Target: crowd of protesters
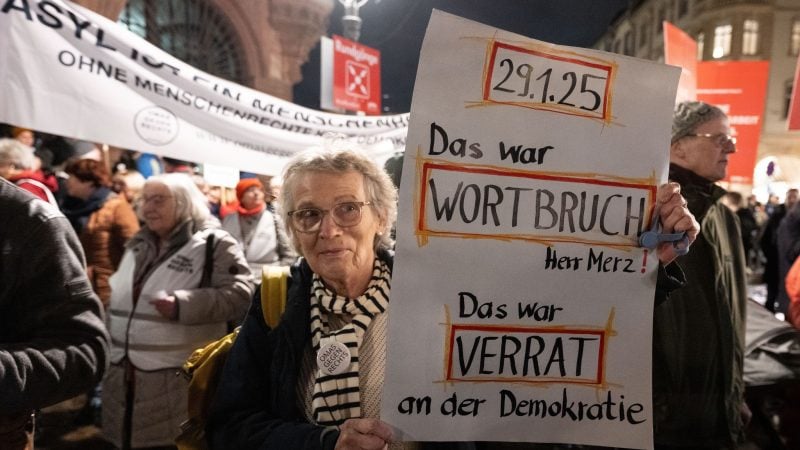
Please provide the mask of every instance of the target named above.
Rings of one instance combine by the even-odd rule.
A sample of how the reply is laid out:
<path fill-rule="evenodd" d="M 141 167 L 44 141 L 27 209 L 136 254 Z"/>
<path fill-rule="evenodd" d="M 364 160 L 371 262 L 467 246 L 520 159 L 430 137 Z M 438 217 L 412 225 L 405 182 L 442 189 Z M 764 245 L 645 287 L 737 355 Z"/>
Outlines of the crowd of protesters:
<path fill-rule="evenodd" d="M 91 369 L 104 378 L 86 377 L 83 383 L 86 405 L 75 417 L 76 425 L 101 424 L 103 437 L 119 448 L 171 447 L 180 424 L 186 419 L 186 382 L 174 375 L 191 351 L 221 336 L 242 321 L 264 265 L 290 265 L 297 259 L 272 204 L 275 198 L 265 187 L 272 185 L 248 173 L 233 190 L 207 184 L 194 165 L 185 161 L 126 152 L 111 151 L 85 143 L 60 144 L 74 151 L 63 151 L 54 159 L 50 138 L 27 129 L 7 126 L 5 137 L 0 138 L 0 177 L 9 182 L 1 188 L 4 196 L 15 185 L 58 210 L 67 227 L 40 239 L 42 246 L 66 233 L 68 243 L 81 245 L 73 261 L 79 264 L 88 289 L 101 307 L 96 318 L 105 317 L 104 353 L 96 355 Z M 63 394 L 47 402 L 34 403 L 6 419 L 0 409 L 0 449 L 12 438 L 23 449 L 25 433 L 31 438 L 28 408 L 36 409 L 66 398 Z M 10 239 L 20 246 L 25 227 L 20 226 Z M 4 266 L 3 278 L 13 272 Z M 81 393 L 74 388 L 67 391 L 72 395 Z M 15 404 L 25 404 L 24 399 L 14 400 Z M 19 395 L 32 395 L 23 389 Z M 1 403 L 13 400 L 3 396 Z M 76 319 L 65 315 L 63 321 Z M 13 210 L 9 205 L 3 215 Z"/>

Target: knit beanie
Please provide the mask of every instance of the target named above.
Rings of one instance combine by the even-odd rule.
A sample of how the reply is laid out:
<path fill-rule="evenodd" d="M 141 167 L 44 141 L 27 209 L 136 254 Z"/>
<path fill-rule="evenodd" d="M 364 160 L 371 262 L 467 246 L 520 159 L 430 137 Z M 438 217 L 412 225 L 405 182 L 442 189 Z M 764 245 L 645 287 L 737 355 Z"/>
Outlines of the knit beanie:
<path fill-rule="evenodd" d="M 671 139 L 671 143 L 674 143 L 680 139 L 694 132 L 697 127 L 704 123 L 717 118 L 726 116 L 724 112 L 717 107 L 704 102 L 694 101 L 689 101 L 678 104 L 675 108 L 673 116 Z"/>
<path fill-rule="evenodd" d="M 255 186 L 262 190 L 264 189 L 261 181 L 257 178 L 247 178 L 239 181 L 236 186 L 236 192 L 237 198 L 240 202 L 245 192 L 250 188 Z"/>

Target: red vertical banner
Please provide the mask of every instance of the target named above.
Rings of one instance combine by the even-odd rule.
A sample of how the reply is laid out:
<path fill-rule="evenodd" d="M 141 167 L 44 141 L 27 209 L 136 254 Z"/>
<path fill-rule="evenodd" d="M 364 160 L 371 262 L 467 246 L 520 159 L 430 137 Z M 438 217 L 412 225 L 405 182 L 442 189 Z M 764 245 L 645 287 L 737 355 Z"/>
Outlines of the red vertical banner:
<path fill-rule="evenodd" d="M 334 107 L 350 111 L 358 111 L 373 115 L 381 114 L 380 51 L 357 43 L 334 34 L 333 39 L 333 103 Z"/>
<path fill-rule="evenodd" d="M 791 131 L 800 130 L 800 58 L 799 56 L 796 66 L 795 77 L 794 75 L 793 91 L 791 97 L 790 106 L 787 123 L 788 129 Z"/>
<path fill-rule="evenodd" d="M 737 140 L 736 153 L 730 156 L 727 181 L 742 184 L 752 184 L 762 124 L 769 69 L 769 61 L 726 61 L 722 62 L 698 62 L 698 83 L 697 94 L 698 100 L 716 105 L 727 113 L 733 134 Z"/>
<path fill-rule="evenodd" d="M 681 67 L 682 70 L 676 96 L 676 104 L 685 101 L 696 100 L 697 78 L 697 44 L 694 39 L 679 28 L 668 22 L 663 21 L 664 39 L 665 63 L 676 66 Z"/>

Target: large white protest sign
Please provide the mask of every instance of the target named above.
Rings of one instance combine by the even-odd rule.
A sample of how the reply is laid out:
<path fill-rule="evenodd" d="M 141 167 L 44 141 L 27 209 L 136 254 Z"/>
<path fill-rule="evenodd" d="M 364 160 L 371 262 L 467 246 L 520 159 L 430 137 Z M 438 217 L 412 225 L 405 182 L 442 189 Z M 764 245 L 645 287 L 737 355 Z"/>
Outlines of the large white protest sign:
<path fill-rule="evenodd" d="M 299 150 L 319 144 L 326 133 L 341 133 L 369 149 L 377 159 L 389 156 L 404 143 L 408 120 L 408 114 L 376 117 L 364 117 L 329 114 L 305 108 L 210 75 L 181 62 L 120 26 L 93 12 L 64 0 L 39 1 L 9 0 L 0 3 L 0 87 L 4 98 L 0 105 L 0 122 L 7 122 L 51 133 L 189 160 L 212 163 L 273 175 L 280 171 L 286 158 Z"/>
<path fill-rule="evenodd" d="M 671 116 L 679 69 L 598 51 L 559 46 L 541 42 L 435 11 L 427 29 L 415 87 L 400 197 L 397 252 L 394 266 L 387 366 L 381 417 L 396 428 L 405 441 L 516 441 L 587 444 L 652 449 L 651 360 L 651 323 L 658 262 L 655 255 L 637 246 L 637 235 L 650 227 L 657 186 L 666 180 Z"/>

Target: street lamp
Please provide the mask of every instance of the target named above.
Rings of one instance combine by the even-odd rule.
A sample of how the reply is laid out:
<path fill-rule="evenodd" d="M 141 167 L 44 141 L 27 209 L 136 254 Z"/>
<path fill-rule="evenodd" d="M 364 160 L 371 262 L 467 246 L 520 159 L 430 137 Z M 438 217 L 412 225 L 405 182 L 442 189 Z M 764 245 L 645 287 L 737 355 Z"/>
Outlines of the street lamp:
<path fill-rule="evenodd" d="M 344 6 L 345 12 L 344 16 L 342 17 L 343 29 L 345 37 L 353 41 L 358 41 L 360 36 L 360 32 L 362 20 L 359 16 L 359 9 L 369 0 L 338 0 Z"/>

